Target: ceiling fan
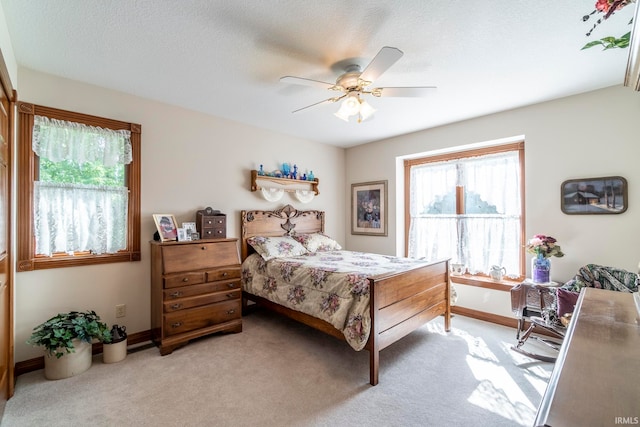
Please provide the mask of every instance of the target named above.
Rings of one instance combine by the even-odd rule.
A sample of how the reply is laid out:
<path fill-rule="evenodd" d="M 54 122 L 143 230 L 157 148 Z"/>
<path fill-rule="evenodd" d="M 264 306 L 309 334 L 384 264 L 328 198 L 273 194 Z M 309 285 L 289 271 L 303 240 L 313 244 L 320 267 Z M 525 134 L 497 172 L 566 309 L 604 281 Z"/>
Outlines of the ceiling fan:
<path fill-rule="evenodd" d="M 281 82 L 301 85 L 321 87 L 333 91 L 340 92 L 338 95 L 293 111 L 295 113 L 326 103 L 333 103 L 343 100 L 340 109 L 334 114 L 342 120 L 349 121 L 349 117 L 356 115 L 359 123 L 370 117 L 376 110 L 361 97 L 365 95 L 370 95 L 376 97 L 423 97 L 435 86 L 407 87 L 376 87 L 370 88 L 374 81 L 403 56 L 403 52 L 398 48 L 385 46 L 376 55 L 366 67 L 362 70 L 359 64 L 342 61 L 337 64 L 348 63 L 343 67 L 344 72 L 337 78 L 335 84 L 306 78 L 291 76 L 285 76 L 280 79 Z"/>

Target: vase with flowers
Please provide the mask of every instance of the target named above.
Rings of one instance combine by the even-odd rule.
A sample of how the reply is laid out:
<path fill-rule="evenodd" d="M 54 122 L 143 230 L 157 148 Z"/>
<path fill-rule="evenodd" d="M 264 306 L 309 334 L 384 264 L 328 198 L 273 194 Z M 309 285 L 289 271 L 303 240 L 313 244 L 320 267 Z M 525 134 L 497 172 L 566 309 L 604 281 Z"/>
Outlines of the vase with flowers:
<path fill-rule="evenodd" d="M 550 282 L 550 271 L 551 263 L 549 258 L 553 256 L 560 257 L 565 256 L 555 238 L 539 234 L 534 236 L 528 241 L 527 248 L 528 252 L 535 255 L 531 262 L 531 269 L 532 279 L 534 283 L 545 283 Z"/>

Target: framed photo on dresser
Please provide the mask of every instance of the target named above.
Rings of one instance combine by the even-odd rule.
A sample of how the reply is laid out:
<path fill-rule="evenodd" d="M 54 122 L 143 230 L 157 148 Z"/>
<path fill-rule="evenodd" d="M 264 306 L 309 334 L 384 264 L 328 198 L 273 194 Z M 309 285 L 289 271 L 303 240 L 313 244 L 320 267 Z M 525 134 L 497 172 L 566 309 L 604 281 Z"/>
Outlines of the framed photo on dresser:
<path fill-rule="evenodd" d="M 160 237 L 160 241 L 164 242 L 169 241 L 175 241 L 177 238 L 177 223 L 174 216 L 171 214 L 153 214 L 153 219 Z"/>

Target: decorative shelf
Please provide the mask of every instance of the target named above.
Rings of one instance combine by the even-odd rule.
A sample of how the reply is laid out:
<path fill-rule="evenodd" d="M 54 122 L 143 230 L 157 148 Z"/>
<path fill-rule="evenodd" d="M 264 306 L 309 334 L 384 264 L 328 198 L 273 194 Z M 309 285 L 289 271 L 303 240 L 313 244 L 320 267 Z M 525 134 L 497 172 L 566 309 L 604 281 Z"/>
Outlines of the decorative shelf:
<path fill-rule="evenodd" d="M 251 191 L 256 191 L 264 189 L 271 190 L 281 190 L 285 192 L 313 192 L 315 196 L 319 194 L 318 186 L 319 182 L 318 178 L 314 178 L 314 181 L 292 179 L 275 177 L 263 175 L 258 175 L 258 170 L 251 170 Z"/>

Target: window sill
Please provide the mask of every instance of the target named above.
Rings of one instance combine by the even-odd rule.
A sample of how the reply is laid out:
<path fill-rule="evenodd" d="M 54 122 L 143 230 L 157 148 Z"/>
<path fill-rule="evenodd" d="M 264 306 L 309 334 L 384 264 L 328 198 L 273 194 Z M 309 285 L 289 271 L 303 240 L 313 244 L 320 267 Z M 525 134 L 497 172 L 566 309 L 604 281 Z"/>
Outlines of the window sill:
<path fill-rule="evenodd" d="M 481 287 L 487 289 L 492 289 L 502 291 L 510 291 L 515 286 L 524 281 L 524 278 L 514 278 L 516 279 L 507 278 L 500 281 L 497 281 L 487 276 L 477 275 L 466 274 L 458 276 L 450 275 L 450 280 L 455 283 L 471 286 Z"/>
<path fill-rule="evenodd" d="M 36 258 L 28 260 L 20 260 L 17 264 L 17 272 L 56 268 L 91 265 L 110 263 L 122 262 L 141 261 L 141 256 L 140 252 L 122 252 L 117 254 L 92 255 L 84 256 L 67 256 L 45 257 Z"/>

